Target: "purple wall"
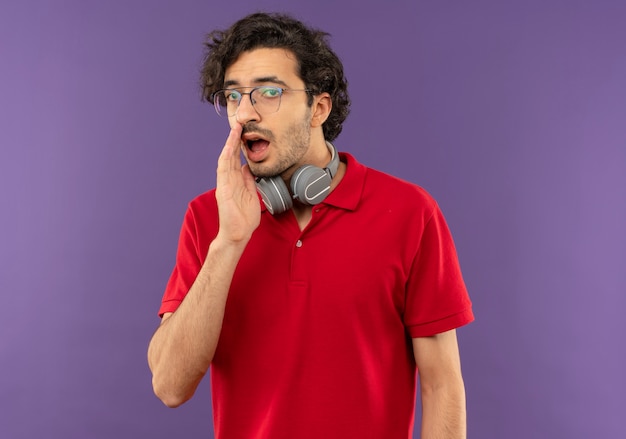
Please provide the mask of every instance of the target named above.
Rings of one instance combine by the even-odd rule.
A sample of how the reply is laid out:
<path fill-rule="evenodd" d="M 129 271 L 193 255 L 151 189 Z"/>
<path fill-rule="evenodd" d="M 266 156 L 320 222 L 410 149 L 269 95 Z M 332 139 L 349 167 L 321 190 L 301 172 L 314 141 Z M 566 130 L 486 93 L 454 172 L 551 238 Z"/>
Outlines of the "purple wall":
<path fill-rule="evenodd" d="M 211 437 L 209 382 L 204 382 L 194 400 L 176 410 L 167 409 L 152 395 L 146 357 L 147 343 L 158 322 L 156 311 L 173 263 L 179 229 L 187 200 L 214 185 L 215 160 L 228 130 L 207 105 L 199 103 L 196 81 L 203 34 L 258 8 L 288 11 L 333 34 L 333 45 L 344 60 L 353 98 L 353 112 L 336 144 L 369 165 L 421 184 L 439 200 L 455 237 L 464 273 L 474 302 L 477 321 L 459 332 L 468 394 L 469 437 L 492 439 L 623 437 L 621 422 L 626 408 L 625 355 L 626 264 L 626 3 L 619 1 L 564 1 L 382 2 L 377 6 L 323 0 L 293 7 L 290 0 L 224 2 L 210 1 L 30 1 L 0 3 L 0 295 L 3 307 L 0 335 L 0 422 L 3 438 L 126 438 Z"/>

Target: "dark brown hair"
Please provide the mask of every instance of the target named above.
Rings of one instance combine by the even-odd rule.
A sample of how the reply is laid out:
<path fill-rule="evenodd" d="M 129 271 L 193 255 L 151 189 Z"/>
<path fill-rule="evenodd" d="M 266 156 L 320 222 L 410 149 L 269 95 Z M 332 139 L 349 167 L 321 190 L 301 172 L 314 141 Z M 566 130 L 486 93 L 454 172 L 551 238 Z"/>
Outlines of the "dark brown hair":
<path fill-rule="evenodd" d="M 287 15 L 266 13 L 254 13 L 234 23 L 228 30 L 217 30 L 210 33 L 205 43 L 206 51 L 201 71 L 200 82 L 203 100 L 213 103 L 212 94 L 223 87 L 225 70 L 244 52 L 259 48 L 281 48 L 291 51 L 296 57 L 299 69 L 299 75 L 307 89 L 311 90 L 308 105 L 312 105 L 312 96 L 326 92 L 330 94 L 332 101 L 332 111 L 323 125 L 324 138 L 332 142 L 341 132 L 343 123 L 350 111 L 350 101 L 341 61 L 331 49 L 327 41 L 328 33 L 307 27 L 301 22 Z"/>

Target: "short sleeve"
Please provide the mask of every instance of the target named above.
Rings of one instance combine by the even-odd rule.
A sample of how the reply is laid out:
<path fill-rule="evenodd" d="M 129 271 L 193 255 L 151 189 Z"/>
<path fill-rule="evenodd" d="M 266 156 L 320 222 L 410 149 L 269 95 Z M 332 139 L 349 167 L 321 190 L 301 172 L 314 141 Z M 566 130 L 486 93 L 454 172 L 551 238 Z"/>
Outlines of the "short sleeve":
<path fill-rule="evenodd" d="M 472 306 L 462 275 L 456 251 L 451 234 L 439 207 L 435 204 L 431 217 L 425 224 L 423 232 L 407 284 L 404 321 L 411 338 L 430 336 L 456 328 L 471 322 L 474 318 Z"/>
<path fill-rule="evenodd" d="M 159 312 L 160 317 L 165 313 L 176 311 L 193 284 L 205 260 L 209 244 L 217 232 L 217 212 L 215 199 L 213 193 L 208 193 L 193 200 L 189 205 L 185 214 L 180 233 L 176 257 L 176 262 L 166 287 Z"/>

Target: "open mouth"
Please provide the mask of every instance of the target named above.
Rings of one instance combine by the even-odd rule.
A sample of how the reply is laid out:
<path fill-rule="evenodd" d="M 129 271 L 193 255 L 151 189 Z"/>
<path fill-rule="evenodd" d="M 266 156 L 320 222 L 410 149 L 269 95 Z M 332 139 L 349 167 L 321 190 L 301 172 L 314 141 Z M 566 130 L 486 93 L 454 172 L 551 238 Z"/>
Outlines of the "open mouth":
<path fill-rule="evenodd" d="M 249 161 L 256 162 L 261 162 L 267 157 L 267 153 L 269 148 L 270 142 L 256 133 L 246 133 L 242 138 L 243 143 L 245 144 L 247 151 L 247 157 Z"/>
<path fill-rule="evenodd" d="M 248 150 L 254 152 L 258 152 L 266 149 L 269 145 L 269 141 L 264 138 L 256 133 L 247 133 L 241 137 L 246 146 Z"/>
<path fill-rule="evenodd" d="M 263 150 L 267 148 L 269 144 L 268 140 L 262 139 L 257 139 L 255 140 L 247 140 L 245 143 L 247 147 L 250 151 L 255 152 Z"/>

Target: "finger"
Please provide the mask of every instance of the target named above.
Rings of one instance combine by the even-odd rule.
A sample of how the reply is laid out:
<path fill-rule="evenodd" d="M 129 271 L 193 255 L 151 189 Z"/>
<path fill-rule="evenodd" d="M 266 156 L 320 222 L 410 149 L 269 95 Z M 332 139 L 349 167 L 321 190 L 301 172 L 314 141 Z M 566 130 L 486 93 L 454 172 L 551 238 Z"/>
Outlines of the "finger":
<path fill-rule="evenodd" d="M 256 180 L 254 176 L 251 172 L 248 164 L 244 164 L 241 170 L 246 187 L 250 192 L 255 193 L 256 193 Z"/>
<path fill-rule="evenodd" d="M 241 145 L 242 126 L 237 122 L 231 129 L 228 137 L 226 142 L 230 156 L 233 160 L 233 164 L 235 163 L 240 166 L 241 165 L 239 153 Z"/>
<path fill-rule="evenodd" d="M 231 129 L 218 159 L 218 171 L 224 171 L 234 169 L 239 169 L 241 165 L 241 162 L 239 158 L 239 154 L 241 142 L 241 138 L 242 126 L 237 123 Z"/>

